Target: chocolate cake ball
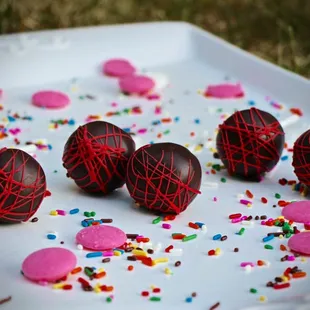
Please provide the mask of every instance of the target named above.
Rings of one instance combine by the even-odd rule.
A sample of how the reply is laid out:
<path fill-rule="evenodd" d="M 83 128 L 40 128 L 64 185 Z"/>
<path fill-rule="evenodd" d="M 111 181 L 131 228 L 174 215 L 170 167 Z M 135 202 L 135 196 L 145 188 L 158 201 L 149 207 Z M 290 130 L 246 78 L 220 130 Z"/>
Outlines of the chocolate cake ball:
<path fill-rule="evenodd" d="M 108 194 L 109 193 L 125 184 L 125 177 L 128 160 L 135 150 L 135 144 L 131 136 L 120 128 L 107 122 L 101 121 L 94 121 L 79 127 L 69 138 L 65 146 L 63 156 L 63 164 L 67 171 L 67 176 L 73 179 L 78 186 L 87 192 L 92 193 Z"/>
<path fill-rule="evenodd" d="M 4 149 L 6 148 L 0 150 L 0 223 L 18 223 L 24 221 L 26 221 L 36 213 L 46 193 L 46 181 L 44 172 L 41 166 L 34 158 L 24 151 L 16 149 Z"/>
<path fill-rule="evenodd" d="M 156 144 L 143 146 L 134 153 L 129 161 L 127 170 L 126 183 L 128 189 L 131 196 L 138 204 L 151 210 L 158 211 L 164 213 L 178 214 L 184 211 L 188 206 L 200 192 L 201 178 L 202 174 L 200 164 L 197 158 L 187 149 L 180 145 L 172 143 L 158 143 Z"/>
<path fill-rule="evenodd" d="M 299 181 L 308 187 L 310 186 L 310 130 L 309 130 L 305 132 L 295 141 L 293 149 L 293 162 L 292 164 L 295 169 L 294 171 Z"/>
<path fill-rule="evenodd" d="M 219 126 L 219 130 L 216 142 L 218 154 L 224 165 L 228 170 L 229 174 L 253 180 L 259 181 L 264 173 L 272 170 L 279 160 L 284 146 L 284 133 L 280 124 L 276 118 L 269 113 L 255 108 L 236 112 L 227 119 Z"/>

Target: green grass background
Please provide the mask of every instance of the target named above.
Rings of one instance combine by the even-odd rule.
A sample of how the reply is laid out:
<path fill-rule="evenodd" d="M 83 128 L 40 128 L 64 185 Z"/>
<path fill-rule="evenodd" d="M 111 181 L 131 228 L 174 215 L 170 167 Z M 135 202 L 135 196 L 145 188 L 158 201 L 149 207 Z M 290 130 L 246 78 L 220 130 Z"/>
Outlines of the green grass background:
<path fill-rule="evenodd" d="M 196 24 L 240 47 L 248 51 L 309 78 L 310 74 L 310 0 L 0 0 L 0 34 L 46 29 L 64 28 L 80 26 L 163 20 L 181 20 Z"/>

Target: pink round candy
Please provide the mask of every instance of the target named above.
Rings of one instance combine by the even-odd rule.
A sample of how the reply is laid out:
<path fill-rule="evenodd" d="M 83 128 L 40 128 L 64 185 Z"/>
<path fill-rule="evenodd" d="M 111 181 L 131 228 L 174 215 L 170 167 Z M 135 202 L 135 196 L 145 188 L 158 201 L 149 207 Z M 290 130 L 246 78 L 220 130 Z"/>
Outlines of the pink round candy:
<path fill-rule="evenodd" d="M 70 251 L 66 249 L 62 248 L 45 248 L 32 253 L 25 259 L 22 265 L 22 271 L 25 277 L 33 281 L 54 282 L 66 276 L 75 268 L 77 261 L 76 256 Z"/>
<path fill-rule="evenodd" d="M 288 242 L 288 245 L 291 250 L 298 253 L 303 254 L 310 255 L 310 232 L 301 232 L 303 233 L 296 234 L 291 237 Z"/>
<path fill-rule="evenodd" d="M 146 94 L 150 91 L 155 87 L 155 82 L 150 78 L 146 76 L 136 75 L 130 75 L 132 76 L 127 76 L 120 79 L 119 82 L 119 86 L 121 91 L 125 93 L 132 94 L 137 94 L 142 95 Z"/>
<path fill-rule="evenodd" d="M 294 202 L 290 204 L 283 208 L 282 213 L 282 214 L 286 219 L 291 220 L 298 223 L 310 223 L 310 201 L 297 201 L 299 202 Z"/>
<path fill-rule="evenodd" d="M 112 226 L 102 225 L 93 226 L 87 227 L 81 230 L 76 236 L 76 243 L 83 245 L 83 247 L 90 250 L 99 251 L 108 250 L 116 248 L 121 246 L 125 243 L 127 239 L 126 235 L 123 231 L 118 228 Z"/>
<path fill-rule="evenodd" d="M 103 66 L 103 73 L 106 75 L 114 77 L 123 77 L 125 76 L 134 74 L 136 70 L 130 62 L 124 59 L 113 59 L 106 61 Z"/>
<path fill-rule="evenodd" d="M 45 91 L 40 91 L 33 94 L 32 99 L 32 104 L 39 107 L 43 108 L 52 109 L 56 109 L 63 108 L 69 105 L 70 104 L 70 100 L 68 96 L 67 95 L 63 93 L 58 91 L 47 90 Z"/>

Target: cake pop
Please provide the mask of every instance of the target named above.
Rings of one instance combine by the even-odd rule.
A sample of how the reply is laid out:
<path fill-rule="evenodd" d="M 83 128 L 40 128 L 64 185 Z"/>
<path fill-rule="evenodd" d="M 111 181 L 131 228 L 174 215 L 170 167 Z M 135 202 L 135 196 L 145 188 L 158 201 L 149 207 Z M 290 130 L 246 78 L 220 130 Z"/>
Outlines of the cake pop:
<path fill-rule="evenodd" d="M 295 170 L 294 171 L 299 181 L 308 187 L 310 186 L 310 130 L 308 130 L 305 132 L 295 141 L 293 149 L 293 160 L 292 164 Z"/>
<path fill-rule="evenodd" d="M 46 193 L 46 181 L 44 172 L 41 166 L 34 158 L 24 151 L 17 149 L 8 149 L 4 148 L 0 150 L 0 223 L 17 223 L 26 221 L 36 213 Z"/>
<path fill-rule="evenodd" d="M 184 211 L 188 206 L 200 192 L 201 178 L 202 173 L 200 164 L 197 158 L 187 149 L 180 145 L 172 143 L 158 143 L 143 146 L 134 153 L 129 161 L 127 169 L 126 184 L 131 196 L 138 204 L 151 210 L 158 211 L 164 213 L 178 214 Z"/>
<path fill-rule="evenodd" d="M 279 160 L 284 146 L 284 132 L 280 124 L 274 116 L 267 112 L 254 108 L 236 112 L 227 119 L 219 126 L 219 130 L 216 141 L 217 149 L 220 158 L 230 174 L 249 179 L 257 180 L 261 180 L 261 175 L 273 169 Z"/>
<path fill-rule="evenodd" d="M 120 128 L 107 122 L 101 121 L 94 121 L 79 127 L 69 138 L 65 146 L 63 156 L 63 164 L 67 171 L 67 176 L 73 179 L 78 186 L 87 192 L 107 194 L 120 187 L 125 184 L 125 177 L 126 169 L 129 158 L 135 150 L 135 144 L 131 136 Z"/>

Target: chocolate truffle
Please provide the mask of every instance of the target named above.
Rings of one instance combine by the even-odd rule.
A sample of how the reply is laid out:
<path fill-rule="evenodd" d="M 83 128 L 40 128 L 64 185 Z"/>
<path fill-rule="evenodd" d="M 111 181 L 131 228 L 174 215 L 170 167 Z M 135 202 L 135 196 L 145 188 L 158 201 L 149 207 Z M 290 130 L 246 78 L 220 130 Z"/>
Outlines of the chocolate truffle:
<path fill-rule="evenodd" d="M 219 156 L 225 166 L 228 170 L 229 174 L 258 181 L 261 179 L 261 175 L 273 169 L 279 160 L 284 146 L 284 133 L 282 127 L 275 117 L 267 112 L 253 108 L 250 109 L 236 112 L 232 115 L 219 126 L 219 131 L 217 137 L 216 143 Z"/>
<path fill-rule="evenodd" d="M 178 214 L 184 211 L 193 200 L 200 192 L 201 178 L 202 173 L 200 164 L 197 158 L 187 149 L 180 145 L 172 143 L 156 143 L 158 144 L 147 145 L 140 148 L 133 154 L 129 161 L 127 170 L 126 183 L 128 189 L 131 196 L 138 204 L 151 210 L 158 211 L 164 213 Z"/>
<path fill-rule="evenodd" d="M 292 164 L 295 170 L 294 171 L 299 181 L 308 187 L 310 186 L 310 130 L 309 130 L 305 132 L 295 141 L 293 149 L 293 162 Z"/>
<path fill-rule="evenodd" d="M 107 194 L 120 187 L 125 184 L 125 179 L 126 169 L 129 158 L 135 150 L 135 143 L 129 134 L 128 134 L 120 128 L 107 122 L 101 121 L 94 121 L 79 127 L 69 138 L 65 146 L 63 156 L 63 164 L 67 171 L 67 176 L 73 179 L 80 188 L 90 193 Z"/>
<path fill-rule="evenodd" d="M 34 158 L 24 151 L 16 149 L 4 149 L 6 148 L 0 150 L 0 223 L 18 223 L 24 221 L 26 221 L 35 214 L 41 203 L 46 193 L 46 181 L 44 172 L 41 166 Z"/>

